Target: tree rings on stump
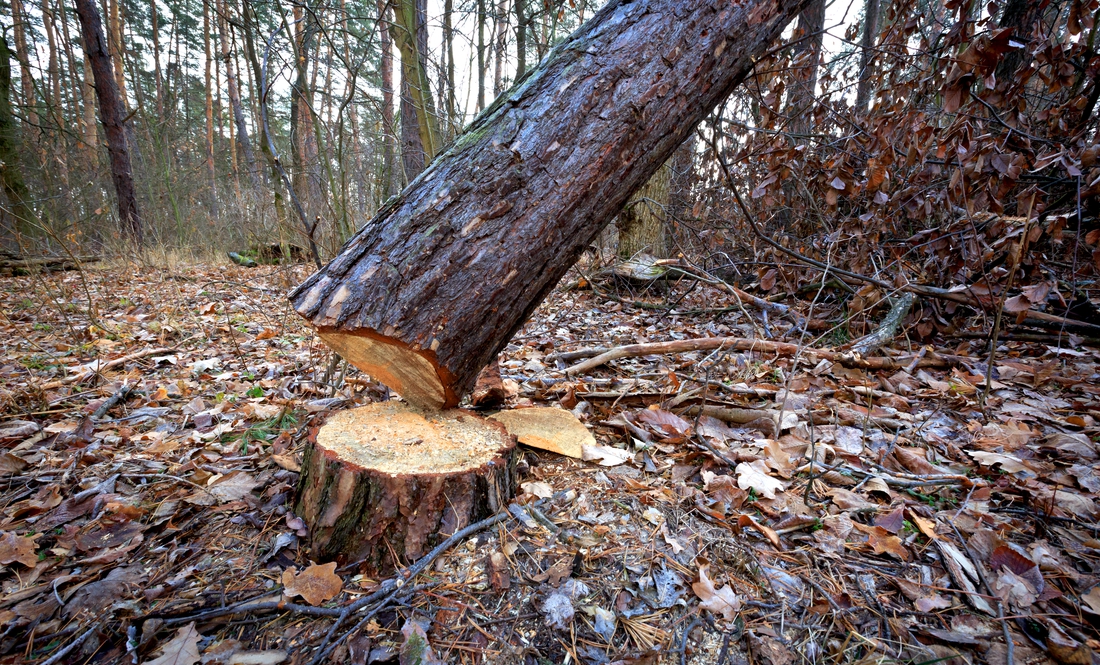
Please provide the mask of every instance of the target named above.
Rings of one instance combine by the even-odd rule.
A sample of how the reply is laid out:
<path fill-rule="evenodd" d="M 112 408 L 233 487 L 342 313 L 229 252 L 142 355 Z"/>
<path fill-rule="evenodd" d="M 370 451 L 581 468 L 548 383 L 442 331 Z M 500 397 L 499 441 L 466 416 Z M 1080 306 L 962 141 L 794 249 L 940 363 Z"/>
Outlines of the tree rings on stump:
<path fill-rule="evenodd" d="M 459 409 L 443 411 L 421 410 L 402 403 L 390 401 L 336 413 L 318 431 L 304 452 L 295 511 L 308 525 L 313 559 L 361 563 L 366 569 L 386 573 L 415 561 L 455 531 L 499 511 L 515 494 L 516 442 L 502 424 Z"/>

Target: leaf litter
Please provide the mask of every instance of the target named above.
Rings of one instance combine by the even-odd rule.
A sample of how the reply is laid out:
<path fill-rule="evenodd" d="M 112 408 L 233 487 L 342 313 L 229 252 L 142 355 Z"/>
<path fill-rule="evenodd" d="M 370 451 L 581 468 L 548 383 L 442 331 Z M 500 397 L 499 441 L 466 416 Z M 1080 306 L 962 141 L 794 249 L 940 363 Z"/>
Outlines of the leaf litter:
<path fill-rule="evenodd" d="M 952 366 L 881 372 L 754 352 L 721 351 L 625 358 L 584 375 L 563 372 L 590 347 L 756 333 L 756 324 L 739 310 L 713 318 L 678 313 L 721 305 L 727 296 L 707 287 L 669 297 L 676 309 L 636 309 L 581 289 L 559 288 L 501 354 L 501 374 L 511 387 L 502 410 L 550 406 L 570 413 L 586 430 L 558 446 L 580 447 L 583 460 L 527 448 L 520 470 L 523 487 L 511 518 L 459 542 L 409 584 L 412 588 L 359 625 L 345 625 L 330 662 L 496 662 L 675 662 L 732 662 L 1005 660 L 1007 634 L 1018 662 L 1088 663 L 1095 657 L 1100 616 L 1096 419 L 1100 414 L 1095 354 L 1067 355 L 1045 344 L 1009 341 L 1000 348 L 992 369 L 996 384 L 984 413 L 979 401 L 987 359 L 980 341 L 951 348 Z M 48 278 L 67 307 L 25 311 L 20 294 L 37 289 L 27 278 L 11 278 L 3 292 L 5 361 L 0 370 L 0 472 L 5 482 L 0 512 L 0 660 L 15 663 L 43 660 L 69 645 L 81 662 L 311 662 L 342 607 L 391 586 L 352 567 L 310 562 L 307 525 L 291 513 L 302 441 L 331 412 L 388 397 L 387 389 L 339 362 L 288 309 L 280 294 L 305 276 L 306 270 L 196 267 L 155 274 L 124 267 Z M 77 317 L 89 297 L 116 305 Z M 125 388 L 125 395 L 100 415 L 96 410 Z M 905 348 L 887 349 L 886 356 L 907 359 Z"/>

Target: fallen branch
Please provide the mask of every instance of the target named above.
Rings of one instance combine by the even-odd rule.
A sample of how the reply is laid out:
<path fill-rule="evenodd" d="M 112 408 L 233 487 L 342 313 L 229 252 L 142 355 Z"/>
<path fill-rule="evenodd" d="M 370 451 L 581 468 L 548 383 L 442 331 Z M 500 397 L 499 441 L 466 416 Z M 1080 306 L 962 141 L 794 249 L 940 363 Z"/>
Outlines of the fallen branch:
<path fill-rule="evenodd" d="M 891 341 L 896 334 L 901 322 L 908 313 L 915 300 L 915 294 L 908 292 L 895 299 L 890 310 L 877 329 L 869 334 L 856 340 L 850 347 L 851 352 L 867 355 Z"/>
<path fill-rule="evenodd" d="M 903 369 L 910 365 L 910 358 L 896 359 L 882 357 L 864 358 L 854 354 L 834 351 L 801 347 L 797 344 L 730 337 L 715 337 L 618 346 L 608 350 L 595 357 L 566 369 L 567 376 L 584 373 L 613 360 L 650 355 L 665 355 L 701 351 L 723 350 L 738 351 L 753 351 L 792 357 L 800 352 L 815 361 L 826 360 L 855 368 L 879 370 L 894 370 Z M 916 367 L 944 368 L 971 359 L 935 354 L 929 354 L 917 362 Z"/>
<path fill-rule="evenodd" d="M 134 388 L 134 384 L 131 384 L 127 381 L 123 381 L 120 387 L 96 409 L 92 416 L 92 420 L 97 420 L 101 419 L 115 406 L 121 402 L 125 401 Z"/>
<path fill-rule="evenodd" d="M 62 379 L 44 384 L 40 389 L 45 390 L 55 389 L 69 384 L 83 381 L 102 372 L 125 364 L 131 361 L 153 355 L 169 353 L 172 349 L 161 347 L 136 352 L 98 365 L 83 372 L 66 377 Z"/>

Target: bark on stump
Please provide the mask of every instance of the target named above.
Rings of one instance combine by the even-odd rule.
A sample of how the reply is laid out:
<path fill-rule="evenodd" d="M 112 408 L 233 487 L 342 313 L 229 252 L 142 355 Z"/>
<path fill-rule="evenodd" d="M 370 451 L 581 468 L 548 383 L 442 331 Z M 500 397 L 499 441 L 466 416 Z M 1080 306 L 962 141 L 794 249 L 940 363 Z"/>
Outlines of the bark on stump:
<path fill-rule="evenodd" d="M 515 495 L 516 442 L 501 424 L 464 410 L 424 411 L 391 401 L 337 413 L 322 426 L 304 452 L 295 511 L 309 526 L 311 555 L 314 559 L 359 562 L 367 570 L 386 573 L 415 561 L 450 534 L 501 509 Z"/>
<path fill-rule="evenodd" d="M 349 241 L 336 258 L 290 294 L 295 310 L 313 324 L 322 339 L 351 363 L 420 407 L 453 407 L 473 385 L 479 370 L 501 349 L 631 195 L 648 180 L 712 109 L 726 99 L 806 0 L 612 0 L 489 108 L 395 199 Z"/>

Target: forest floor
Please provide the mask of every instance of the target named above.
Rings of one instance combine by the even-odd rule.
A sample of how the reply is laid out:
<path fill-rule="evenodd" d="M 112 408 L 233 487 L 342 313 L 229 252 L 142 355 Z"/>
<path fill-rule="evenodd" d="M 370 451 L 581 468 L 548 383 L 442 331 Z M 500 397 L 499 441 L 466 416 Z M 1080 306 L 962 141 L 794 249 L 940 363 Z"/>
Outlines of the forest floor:
<path fill-rule="evenodd" d="M 640 663 L 1008 663 L 1095 663 L 1100 640 L 1099 403 L 1097 352 L 1074 337 L 1002 342 L 996 354 L 988 403 L 982 406 L 988 343 L 979 333 L 938 341 L 931 351 L 900 337 L 880 353 L 892 369 L 862 369 L 857 356 L 837 360 L 725 349 L 623 359 L 575 376 L 562 372 L 582 348 L 720 336 L 780 340 L 808 346 L 813 340 L 705 285 L 672 284 L 668 293 L 606 295 L 615 285 L 599 291 L 560 288 L 546 301 L 500 357 L 511 408 L 556 404 L 577 414 L 607 450 L 589 462 L 530 449 L 514 516 L 472 536 L 440 555 L 424 573 L 336 628 L 329 662 Z M 287 305 L 284 293 L 308 274 L 308 268 L 201 266 L 169 269 L 121 265 L 97 270 L 0 279 L 0 663 L 311 663 L 343 608 L 379 589 L 383 579 L 310 562 L 305 526 L 291 511 L 302 442 L 333 411 L 387 397 L 386 389 L 341 366 Z M 815 319 L 843 320 L 840 305 L 817 302 Z M 725 408 L 698 417 L 689 410 L 702 403 Z M 811 303 L 788 301 L 806 316 Z"/>

